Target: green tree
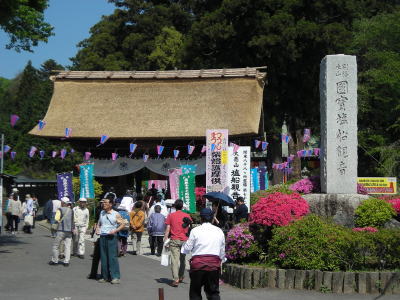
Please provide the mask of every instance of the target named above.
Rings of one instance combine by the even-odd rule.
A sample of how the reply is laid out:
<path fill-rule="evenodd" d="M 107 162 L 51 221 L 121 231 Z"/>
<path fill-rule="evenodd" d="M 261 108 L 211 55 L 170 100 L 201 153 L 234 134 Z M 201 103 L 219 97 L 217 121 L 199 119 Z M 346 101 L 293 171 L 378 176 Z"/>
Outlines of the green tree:
<path fill-rule="evenodd" d="M 22 50 L 32 52 L 32 47 L 37 46 L 39 42 L 47 42 L 49 37 L 53 34 L 53 27 L 44 21 L 44 11 L 48 6 L 48 0 L 2 0 L 0 3 L 0 28 L 9 34 L 10 42 L 6 46 L 7 50 L 13 48 L 18 52 Z"/>
<path fill-rule="evenodd" d="M 5 167 L 5 172 L 15 175 L 23 173 L 28 176 L 46 178 L 54 178 L 55 173 L 72 170 L 76 164 L 80 162 L 81 156 L 77 154 L 71 155 L 70 153 L 63 161 L 59 158 L 53 159 L 49 157 L 53 150 L 58 151 L 63 148 L 70 150 L 70 146 L 66 142 L 52 141 L 37 137 L 31 136 L 27 134 L 45 114 L 51 98 L 53 90 L 53 86 L 48 77 L 49 69 L 55 67 L 59 69 L 63 67 L 51 60 L 47 60 L 42 66 L 40 70 L 35 69 L 29 62 L 22 73 L 12 80 L 0 98 L 0 106 L 5 108 L 0 111 L 0 132 L 5 134 L 6 144 L 12 147 L 12 151 L 18 152 L 15 160 L 11 160 L 10 156 L 6 154 Z M 46 150 L 46 158 L 40 159 L 37 154 L 34 158 L 29 158 L 27 154 L 31 146 L 35 146 L 40 150 Z M 11 128 L 9 122 L 10 114 L 16 114 L 20 116 L 20 119 L 15 127 Z"/>
<path fill-rule="evenodd" d="M 360 155 L 360 173 L 364 176 L 372 175 L 391 176 L 400 176 L 400 54 L 398 50 L 400 46 L 400 9 L 390 14 L 380 14 L 374 17 L 357 20 L 354 24 L 353 40 L 350 49 L 358 57 L 359 79 L 359 144 L 361 148 Z"/>
<path fill-rule="evenodd" d="M 183 47 L 183 37 L 181 33 L 177 31 L 172 27 L 164 27 L 161 32 L 162 33 L 155 38 L 155 49 L 151 53 L 149 57 L 149 61 L 151 62 L 161 70 L 171 69 L 180 67 L 181 63 Z"/>
<path fill-rule="evenodd" d="M 90 29 L 91 36 L 78 44 L 80 48 L 76 56 L 72 58 L 72 69 L 79 70 L 143 70 L 160 69 L 162 64 L 169 68 L 170 61 L 179 61 L 175 47 L 180 43 L 179 33 L 184 34 L 190 29 L 192 15 L 188 12 L 176 1 L 145 1 L 135 0 L 127 1 L 111 0 L 116 4 L 117 8 L 112 15 L 103 17 L 101 21 Z M 171 45 L 166 48 L 156 44 L 156 38 L 161 39 L 166 38 Z M 169 32 L 164 28 L 170 28 Z M 166 57 L 171 54 L 171 58 Z M 174 33 L 171 28 L 175 29 Z M 158 51 L 154 50 L 158 47 Z M 152 59 L 148 58 L 152 55 Z"/>

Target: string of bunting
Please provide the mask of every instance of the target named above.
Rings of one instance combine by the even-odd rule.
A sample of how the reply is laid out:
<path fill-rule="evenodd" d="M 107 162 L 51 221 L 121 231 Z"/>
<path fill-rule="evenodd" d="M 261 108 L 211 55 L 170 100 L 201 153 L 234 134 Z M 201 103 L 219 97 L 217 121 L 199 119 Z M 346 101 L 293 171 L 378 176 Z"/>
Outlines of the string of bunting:
<path fill-rule="evenodd" d="M 183 152 L 177 149 L 185 146 L 167 147 L 158 144 L 156 147 L 158 159 L 166 149 L 172 149 L 174 159 L 178 159 Z M 319 156 L 319 148 L 315 148 L 310 150 L 300 150 L 296 153 L 299 158 L 304 157 Z M 260 145 L 262 151 L 266 151 L 268 147 L 268 142 L 264 141 L 262 137 L 257 137 L 254 141 L 254 149 L 260 149 Z M 66 149 L 61 149 L 59 152 L 55 150 L 51 152 L 51 157 L 55 159 L 58 155 L 62 160 L 66 157 L 68 153 Z M 306 143 L 311 139 L 311 129 L 305 127 L 303 135 L 303 142 Z M 16 158 L 18 152 L 12 151 L 10 153 L 11 147 L 5 144 L 4 149 L 4 154 L 9 153 L 12 160 Z M 10 117 L 10 124 L 13 129 L 20 119 L 19 115 L 13 114 Z M 130 142 L 129 146 L 130 158 L 133 156 L 139 145 Z M 95 147 L 99 147 L 107 142 L 110 136 L 104 134 L 100 138 L 100 143 Z M 282 142 L 288 144 L 292 139 L 290 135 L 286 134 L 281 134 L 281 138 Z M 72 128 L 66 127 L 63 140 L 72 137 Z M 187 147 L 187 154 L 188 156 L 192 155 L 197 145 L 188 144 Z M 32 145 L 27 155 L 31 158 L 34 157 L 38 149 Z M 282 164 L 273 164 L 273 168 L 280 170 L 284 170 L 289 169 L 288 165 L 284 165 Z M 42 130 L 46 126 L 46 122 L 42 120 L 38 120 L 38 130 Z M 233 151 L 237 152 L 240 147 L 237 143 L 230 142 L 230 146 L 234 147 Z M 84 152 L 84 160 L 88 161 L 91 157 L 91 152 Z M 117 160 L 118 154 L 116 151 L 111 153 L 111 160 Z M 40 149 L 39 153 L 40 159 L 45 159 L 45 151 Z M 207 147 L 203 144 L 200 152 L 202 156 L 207 151 Z M 142 160 L 147 161 L 150 155 L 145 153 Z M 211 151 L 215 151 L 215 145 L 211 143 Z M 0 158 L 4 155 L 0 150 Z M 74 153 L 73 148 L 69 152 Z M 291 162 L 284 162 L 287 163 Z"/>

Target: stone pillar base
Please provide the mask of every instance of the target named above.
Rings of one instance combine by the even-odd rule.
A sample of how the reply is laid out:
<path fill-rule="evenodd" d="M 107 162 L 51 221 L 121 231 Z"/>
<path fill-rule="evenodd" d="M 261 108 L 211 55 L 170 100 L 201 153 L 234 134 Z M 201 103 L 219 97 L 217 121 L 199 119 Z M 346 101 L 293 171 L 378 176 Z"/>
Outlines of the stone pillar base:
<path fill-rule="evenodd" d="M 309 204 L 311 213 L 321 216 L 326 217 L 332 217 L 335 223 L 345 226 L 350 227 L 354 227 L 354 216 L 356 208 L 361 204 L 361 202 L 369 198 L 369 195 L 353 194 L 308 194 L 302 196 Z"/>

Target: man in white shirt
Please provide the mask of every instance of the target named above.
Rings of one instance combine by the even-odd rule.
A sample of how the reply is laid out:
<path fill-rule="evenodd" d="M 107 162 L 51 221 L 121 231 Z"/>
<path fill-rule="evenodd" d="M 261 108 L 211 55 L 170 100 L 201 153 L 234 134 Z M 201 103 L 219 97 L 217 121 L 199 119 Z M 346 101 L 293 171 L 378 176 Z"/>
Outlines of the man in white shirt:
<path fill-rule="evenodd" d="M 190 275 L 191 281 L 190 285 L 189 298 L 192 300 L 202 299 L 201 293 L 201 289 L 204 284 L 204 290 L 208 299 L 216 300 L 220 300 L 219 289 L 219 278 L 221 266 L 221 263 L 225 261 L 225 237 L 221 229 L 211 224 L 214 215 L 212 210 L 208 208 L 203 208 L 200 212 L 200 214 L 202 225 L 194 228 L 191 232 L 189 238 L 185 243 L 181 249 L 181 253 L 186 254 L 192 253 L 192 258 L 190 261 Z"/>
<path fill-rule="evenodd" d="M 151 215 L 152 214 L 154 213 L 154 209 L 156 205 L 159 205 L 161 207 L 161 211 L 160 213 L 166 217 L 167 217 L 169 213 L 167 208 L 165 204 L 164 206 L 161 201 L 161 197 L 160 196 L 156 196 L 155 202 L 151 207 L 149 210 L 147 218 L 149 219 Z"/>
<path fill-rule="evenodd" d="M 76 234 L 74 234 L 73 239 L 73 255 L 78 257 L 82 259 L 84 258 L 85 250 L 85 236 L 89 223 L 89 211 L 86 207 L 87 203 L 87 198 L 79 198 L 79 206 L 74 207 L 73 210 L 74 218 L 74 222 L 76 230 Z"/>
<path fill-rule="evenodd" d="M 132 211 L 134 205 L 134 201 L 131 190 L 127 190 L 126 193 L 126 194 L 122 199 L 120 205 L 120 207 L 125 209 L 128 213 Z"/>

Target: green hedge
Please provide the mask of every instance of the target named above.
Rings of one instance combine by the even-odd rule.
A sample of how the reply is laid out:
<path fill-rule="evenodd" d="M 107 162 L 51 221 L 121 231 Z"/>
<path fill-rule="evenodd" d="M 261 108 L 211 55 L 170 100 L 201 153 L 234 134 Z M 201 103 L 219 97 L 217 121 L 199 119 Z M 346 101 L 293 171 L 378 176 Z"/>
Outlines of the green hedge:
<path fill-rule="evenodd" d="M 381 230 L 375 233 L 367 232 L 356 232 L 314 215 L 309 215 L 300 220 L 295 222 L 288 226 L 276 228 L 272 230 L 273 236 L 269 243 L 268 252 L 268 256 L 269 260 L 279 267 L 285 268 L 302 269 L 314 269 L 330 271 L 339 270 L 359 270 L 382 269 L 396 269 L 400 268 L 400 230 Z"/>
<path fill-rule="evenodd" d="M 376 227 L 380 227 L 382 226 L 393 217 L 396 216 L 396 212 L 391 204 L 384 200 L 373 198 L 371 198 L 366 200 L 356 209 L 355 214 L 356 215 L 355 220 L 355 224 L 360 227 L 369 227 L 367 226 Z"/>

